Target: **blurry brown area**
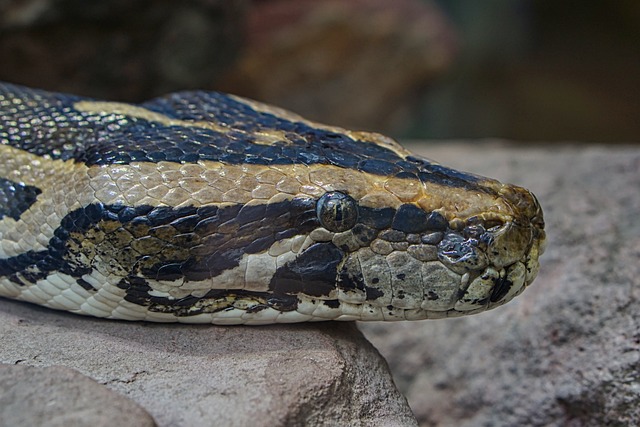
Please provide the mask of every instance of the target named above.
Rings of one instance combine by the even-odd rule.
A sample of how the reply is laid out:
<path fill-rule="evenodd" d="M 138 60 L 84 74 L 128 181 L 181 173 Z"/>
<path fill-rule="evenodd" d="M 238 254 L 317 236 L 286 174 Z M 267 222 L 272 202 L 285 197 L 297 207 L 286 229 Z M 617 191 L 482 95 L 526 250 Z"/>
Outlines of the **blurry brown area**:
<path fill-rule="evenodd" d="M 0 80 L 23 84 L 30 86 L 113 100 L 140 101 L 174 90 L 211 87 L 211 83 L 233 62 L 241 44 L 246 2 L 239 0 L 193 0 L 181 2 L 166 0 L 113 0 L 95 1 L 73 0 L 0 0 Z"/>
<path fill-rule="evenodd" d="M 411 136 L 446 138 L 472 138 L 496 136 L 518 140 L 632 142 L 640 142 L 640 50 L 640 2 L 633 0 L 608 1 L 500 0 L 481 2 L 470 0 L 437 0 L 455 24 L 461 41 L 458 61 L 445 78 L 423 98 L 422 111 L 417 115 L 424 120 L 415 121 Z"/>
<path fill-rule="evenodd" d="M 221 90 L 276 104 L 318 121 L 354 128 L 390 132 L 411 126 L 419 94 L 451 64 L 454 54 L 454 36 L 451 26 L 433 3 L 420 0 L 399 0 L 392 4 L 384 0 L 294 0 L 225 1 L 195 0 L 180 2 L 141 0 L 135 1 L 113 0 L 86 3 L 80 0 L 10 0 L 0 4 L 0 56 L 8 59 L 0 70 L 0 79 L 55 90 L 126 101 L 141 101 L 170 91 L 193 88 Z"/>
<path fill-rule="evenodd" d="M 399 0 L 392 3 L 385 0 L 330 0 L 326 1 L 304 0 L 265 0 L 254 2 L 249 12 L 247 22 L 247 44 L 239 60 L 219 83 L 224 90 L 270 102 L 293 110 L 312 119 L 353 128 L 390 132 L 407 126 L 413 118 L 412 110 L 416 108 L 417 94 L 422 92 L 451 65 L 455 50 L 455 40 L 451 25 L 433 3 L 419 0 Z"/>
<path fill-rule="evenodd" d="M 500 137 L 521 140 L 560 140 L 636 142 L 640 140 L 640 97 L 638 93 L 640 22 L 640 3 L 634 0 L 584 2 L 543 0 L 397 0 L 190 0 L 178 3 L 168 0 L 105 0 L 97 3 L 80 0 L 0 0 L 0 80 L 108 99 L 137 102 L 171 91 L 190 89 L 222 90 L 283 106 L 315 120 L 352 128 L 380 131 L 401 138 L 467 138 Z"/>

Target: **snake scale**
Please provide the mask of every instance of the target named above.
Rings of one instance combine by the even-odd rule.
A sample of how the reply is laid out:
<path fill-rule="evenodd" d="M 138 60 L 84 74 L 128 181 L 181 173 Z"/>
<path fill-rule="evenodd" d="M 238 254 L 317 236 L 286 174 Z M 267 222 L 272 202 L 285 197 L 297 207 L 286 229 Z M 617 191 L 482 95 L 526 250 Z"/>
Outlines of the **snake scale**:
<path fill-rule="evenodd" d="M 535 197 L 525 189 L 447 167 L 415 155 L 385 136 L 318 124 L 279 108 L 217 92 L 192 91 L 175 93 L 137 105 L 97 100 L 0 83 L 0 296 L 85 315 L 117 319 L 191 323 L 252 324 L 330 320 L 409 320 L 451 317 L 479 312 L 501 305 L 522 292 L 536 276 L 545 239 L 542 211 Z"/>

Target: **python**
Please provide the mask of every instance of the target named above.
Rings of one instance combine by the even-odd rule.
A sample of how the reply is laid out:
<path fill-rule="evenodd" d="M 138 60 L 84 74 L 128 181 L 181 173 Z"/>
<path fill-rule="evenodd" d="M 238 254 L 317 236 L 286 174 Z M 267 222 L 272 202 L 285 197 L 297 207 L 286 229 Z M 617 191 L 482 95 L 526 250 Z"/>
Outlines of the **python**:
<path fill-rule="evenodd" d="M 385 136 L 318 124 L 276 107 L 221 93 L 197 91 L 174 93 L 138 105 L 101 101 L 0 83 L 0 295 L 78 314 L 118 319 L 192 323 L 251 324 L 329 320 L 409 320 L 451 317 L 480 312 L 503 304 L 522 292 L 536 277 L 545 240 L 543 214 L 535 197 L 523 188 L 455 170 L 415 155 Z"/>

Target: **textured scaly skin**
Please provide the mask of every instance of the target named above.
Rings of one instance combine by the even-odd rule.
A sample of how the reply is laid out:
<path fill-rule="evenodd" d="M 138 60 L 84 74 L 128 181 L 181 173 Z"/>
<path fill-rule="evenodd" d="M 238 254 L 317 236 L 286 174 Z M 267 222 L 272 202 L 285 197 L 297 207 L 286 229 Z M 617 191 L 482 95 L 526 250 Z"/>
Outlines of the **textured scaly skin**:
<path fill-rule="evenodd" d="M 351 131 L 310 122 L 292 113 L 250 100 L 212 92 L 187 92 L 172 94 L 138 105 L 98 101 L 0 83 L 0 295 L 80 314 L 119 319 L 194 323 L 255 324 L 325 320 L 403 320 L 450 317 L 479 312 L 498 306 L 522 292 L 536 276 L 545 238 L 542 211 L 534 196 L 525 189 L 448 168 L 414 155 L 383 135 Z"/>

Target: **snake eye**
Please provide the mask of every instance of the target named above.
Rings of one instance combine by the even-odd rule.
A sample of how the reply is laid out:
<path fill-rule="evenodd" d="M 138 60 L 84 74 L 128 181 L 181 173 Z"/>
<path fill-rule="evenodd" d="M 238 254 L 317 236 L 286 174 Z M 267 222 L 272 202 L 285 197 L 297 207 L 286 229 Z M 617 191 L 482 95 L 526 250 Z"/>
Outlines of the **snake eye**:
<path fill-rule="evenodd" d="M 328 230 L 334 232 L 342 232 L 350 229 L 356 224 L 358 216 L 356 201 L 351 197 L 345 194 L 338 192 L 327 192 L 318 201 L 316 208 L 316 214 L 321 225 Z"/>

